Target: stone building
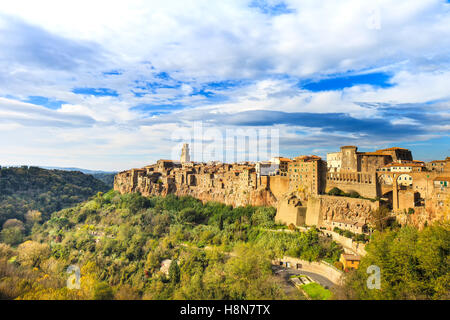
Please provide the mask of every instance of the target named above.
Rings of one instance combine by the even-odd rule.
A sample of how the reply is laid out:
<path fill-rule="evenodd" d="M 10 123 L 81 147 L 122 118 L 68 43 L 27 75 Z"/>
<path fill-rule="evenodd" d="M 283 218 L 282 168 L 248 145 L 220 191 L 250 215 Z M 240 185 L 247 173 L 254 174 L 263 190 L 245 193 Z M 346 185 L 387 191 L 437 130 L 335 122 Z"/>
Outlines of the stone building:
<path fill-rule="evenodd" d="M 403 212 L 415 212 L 424 216 L 423 220 L 430 219 L 441 209 L 450 193 L 450 158 L 437 162 L 425 163 L 413 160 L 410 150 L 399 148 L 393 148 L 378 150 L 374 152 L 359 152 L 355 146 L 343 146 L 340 152 L 327 154 L 328 164 L 317 156 L 301 156 L 291 159 L 279 157 L 271 159 L 265 167 L 263 162 L 258 164 L 247 162 L 229 164 L 217 162 L 202 163 L 159 160 L 155 164 L 139 169 L 133 169 L 119 173 L 115 176 L 114 189 L 122 193 L 139 192 L 145 196 L 175 194 L 179 196 L 189 195 L 204 201 L 216 201 L 235 206 L 256 205 L 274 206 L 278 208 L 276 219 L 287 224 L 304 225 L 314 225 L 331 230 L 338 224 L 345 229 L 359 234 L 369 222 L 371 213 L 380 207 L 380 199 L 387 202 L 396 214 Z M 347 193 L 354 191 L 364 198 L 326 195 L 326 192 L 336 187 Z M 185 145 L 182 152 L 182 161 L 189 160 L 189 146 Z M 276 171 L 270 169 L 274 163 L 278 166 Z"/>
<path fill-rule="evenodd" d="M 276 175 L 280 173 L 279 164 L 269 161 L 260 161 L 262 162 L 257 162 L 255 166 L 256 172 L 258 177 L 263 176 L 271 176 Z"/>
<path fill-rule="evenodd" d="M 326 163 L 327 161 L 327 166 L 328 172 L 338 172 L 341 170 L 342 162 L 342 152 L 334 152 L 332 153 L 327 153 L 327 158 Z"/>
<path fill-rule="evenodd" d="M 340 152 L 327 153 L 327 158 L 331 163 L 327 163 L 328 169 L 326 177 L 326 186 L 325 191 L 327 192 L 333 188 L 337 188 L 348 193 L 353 192 L 357 192 L 362 196 L 375 199 L 381 195 L 378 180 L 377 172 L 381 168 L 387 168 L 386 166 L 394 163 L 410 163 L 414 162 L 410 150 L 396 147 L 394 148 L 383 149 L 372 152 L 359 152 L 357 146 L 342 146 Z"/>
<path fill-rule="evenodd" d="M 340 261 L 343 265 L 344 270 L 358 269 L 360 262 L 361 258 L 359 255 L 347 254 L 343 253 L 345 254 L 341 254 Z"/>
<path fill-rule="evenodd" d="M 288 167 L 289 187 L 289 191 L 306 196 L 311 195 L 317 195 L 323 192 L 325 186 L 324 183 L 324 179 L 326 172 L 326 162 L 319 157 L 314 155 L 312 156 L 300 156 L 295 158 L 289 163 Z"/>
<path fill-rule="evenodd" d="M 329 172 L 374 172 L 379 168 L 384 166 L 392 162 L 413 161 L 412 155 L 410 150 L 401 148 L 395 148 L 383 149 L 372 152 L 358 152 L 358 148 L 355 146 L 342 146 L 340 152 L 327 153 L 327 164 Z"/>
<path fill-rule="evenodd" d="M 426 167 L 429 171 L 444 172 L 446 163 L 446 160 L 436 160 L 426 163 Z"/>
<path fill-rule="evenodd" d="M 382 167 L 377 170 L 380 172 L 418 172 L 427 171 L 427 167 L 426 167 L 424 162 L 420 161 L 403 161 L 401 162 L 394 162 Z"/>
<path fill-rule="evenodd" d="M 282 157 L 275 157 L 271 159 L 271 162 L 277 164 L 279 168 L 279 174 L 283 176 L 287 176 L 288 170 L 288 166 L 291 161 L 292 163 L 292 160 L 288 158 Z"/>

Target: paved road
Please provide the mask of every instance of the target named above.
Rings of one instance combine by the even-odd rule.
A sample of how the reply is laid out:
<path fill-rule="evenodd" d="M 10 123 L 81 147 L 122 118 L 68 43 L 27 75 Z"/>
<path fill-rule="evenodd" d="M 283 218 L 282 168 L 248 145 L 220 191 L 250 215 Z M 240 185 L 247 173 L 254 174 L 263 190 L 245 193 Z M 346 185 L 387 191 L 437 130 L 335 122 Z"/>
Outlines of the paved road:
<path fill-rule="evenodd" d="M 286 268 L 279 266 L 274 265 L 272 267 L 276 274 L 277 275 L 283 278 L 284 280 L 285 281 L 290 283 L 290 279 L 289 281 L 291 275 L 299 275 L 301 274 L 309 276 L 310 278 L 326 288 L 329 289 L 335 286 L 335 284 L 331 281 L 323 276 L 318 274 L 306 271 Z"/>

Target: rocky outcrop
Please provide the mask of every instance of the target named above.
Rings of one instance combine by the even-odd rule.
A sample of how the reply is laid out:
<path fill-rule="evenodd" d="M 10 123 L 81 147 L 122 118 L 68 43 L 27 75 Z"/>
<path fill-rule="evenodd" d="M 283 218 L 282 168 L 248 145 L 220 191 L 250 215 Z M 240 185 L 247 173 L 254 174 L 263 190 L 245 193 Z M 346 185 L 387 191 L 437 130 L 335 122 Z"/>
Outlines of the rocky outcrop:
<path fill-rule="evenodd" d="M 145 196 L 165 196 L 170 193 L 179 196 L 191 196 L 205 202 L 214 201 L 234 206 L 269 206 L 278 207 L 276 220 L 288 224 L 325 226 L 332 231 L 334 222 L 338 221 L 352 224 L 365 224 L 369 221 L 371 212 L 377 209 L 379 204 L 370 200 L 322 195 L 310 196 L 304 199 L 288 193 L 285 181 L 279 177 L 258 177 L 252 165 L 225 164 L 213 165 L 197 164 L 189 166 L 185 166 L 167 161 L 161 160 L 156 164 L 140 169 L 134 169 L 122 172 L 115 176 L 114 189 L 123 194 L 127 193 L 138 192 Z"/>
<path fill-rule="evenodd" d="M 365 223 L 369 223 L 371 212 L 377 210 L 380 202 L 363 199 L 343 197 L 333 196 L 320 196 L 322 200 L 322 205 L 321 207 L 323 220 L 327 223 L 331 223 L 331 221 L 349 221 Z"/>
<path fill-rule="evenodd" d="M 424 208 L 426 207 L 415 207 L 413 213 L 409 213 L 405 210 L 401 213 L 396 214 L 396 219 L 399 224 L 403 226 L 409 225 L 421 229 L 428 225 L 432 224 L 436 221 L 441 221 L 445 219 L 445 215 L 440 211 L 438 212 L 432 207 Z"/>
<path fill-rule="evenodd" d="M 251 167 L 236 168 L 222 165 L 211 167 L 199 166 L 191 168 L 180 168 L 162 169 L 155 165 L 147 167 L 143 169 L 134 169 L 117 174 L 115 178 L 114 189 L 122 194 L 134 192 L 138 192 L 145 196 L 165 196 L 170 193 L 180 196 L 191 196 L 203 201 L 215 201 L 234 206 L 244 206 L 248 205 L 257 206 L 276 206 L 277 200 L 269 189 L 266 184 L 261 184 Z"/>

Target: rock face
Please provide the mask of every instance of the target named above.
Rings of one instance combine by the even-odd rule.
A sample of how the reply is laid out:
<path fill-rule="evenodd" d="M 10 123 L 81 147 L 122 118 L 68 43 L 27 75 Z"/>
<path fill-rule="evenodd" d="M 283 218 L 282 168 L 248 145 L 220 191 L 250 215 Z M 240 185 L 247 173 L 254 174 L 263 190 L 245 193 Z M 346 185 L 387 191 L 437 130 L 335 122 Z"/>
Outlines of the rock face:
<path fill-rule="evenodd" d="M 396 214 L 396 218 L 397 222 L 403 226 L 409 225 L 421 229 L 428 225 L 429 225 L 436 221 L 442 221 L 446 219 L 448 220 L 448 215 L 446 218 L 444 215 L 443 210 L 439 211 L 436 210 L 432 207 L 425 208 L 425 207 L 418 208 L 414 208 L 414 213 L 409 213 L 405 210 L 401 213 Z"/>
<path fill-rule="evenodd" d="M 330 223 L 333 221 L 348 221 L 364 223 L 369 223 L 370 213 L 378 209 L 379 205 L 379 201 L 372 201 L 363 199 L 321 195 L 322 203 L 321 211 L 324 223 Z"/>
<path fill-rule="evenodd" d="M 257 177 L 253 166 L 245 164 L 241 165 L 232 165 L 224 164 L 207 166 L 203 164 L 199 165 L 183 166 L 176 163 L 164 162 L 160 160 L 157 164 L 140 169 L 134 169 L 117 174 L 115 178 L 114 189 L 122 193 L 140 192 L 143 196 L 165 196 L 170 193 L 180 196 L 189 195 L 203 201 L 215 201 L 234 206 L 276 206 L 277 200 L 268 187 L 266 180 Z"/>

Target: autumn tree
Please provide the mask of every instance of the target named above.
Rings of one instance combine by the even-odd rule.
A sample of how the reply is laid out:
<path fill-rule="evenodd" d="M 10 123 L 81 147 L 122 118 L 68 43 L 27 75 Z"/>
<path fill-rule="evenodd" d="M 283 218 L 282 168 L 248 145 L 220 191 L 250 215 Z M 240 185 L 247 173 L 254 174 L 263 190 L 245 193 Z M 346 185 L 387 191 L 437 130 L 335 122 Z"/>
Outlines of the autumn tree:
<path fill-rule="evenodd" d="M 26 241 L 18 246 L 18 260 L 21 264 L 25 266 L 38 267 L 42 261 L 44 261 L 50 254 L 50 249 L 47 244 L 43 244 L 33 241 Z"/>
<path fill-rule="evenodd" d="M 42 219 L 42 213 L 37 210 L 29 210 L 26 214 L 25 216 L 26 220 L 30 225 L 34 225 L 35 223 L 39 223 Z"/>

